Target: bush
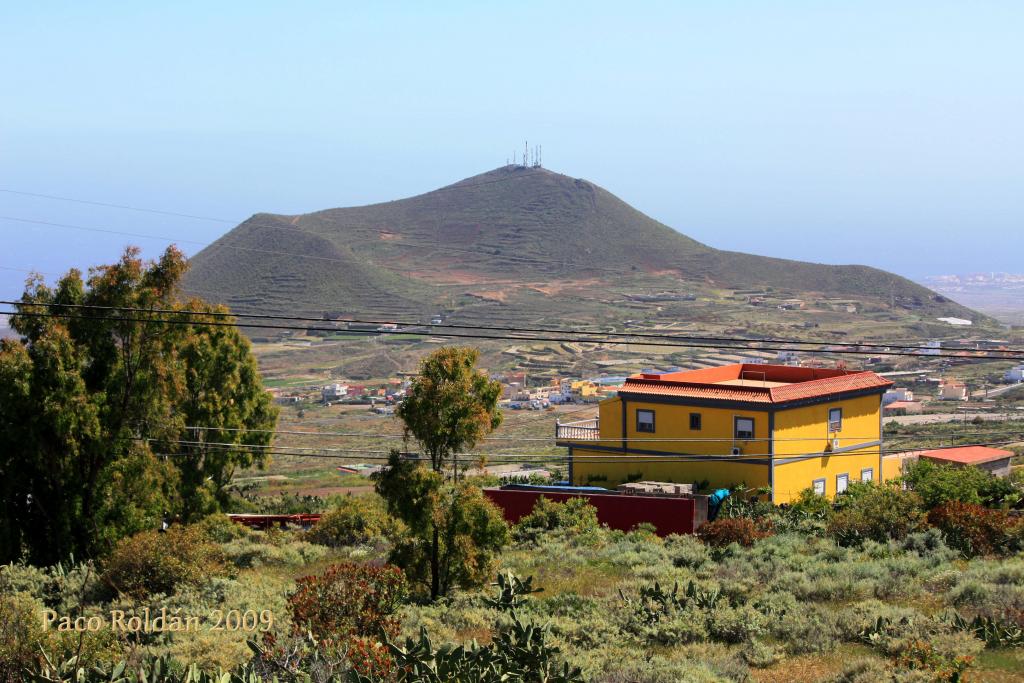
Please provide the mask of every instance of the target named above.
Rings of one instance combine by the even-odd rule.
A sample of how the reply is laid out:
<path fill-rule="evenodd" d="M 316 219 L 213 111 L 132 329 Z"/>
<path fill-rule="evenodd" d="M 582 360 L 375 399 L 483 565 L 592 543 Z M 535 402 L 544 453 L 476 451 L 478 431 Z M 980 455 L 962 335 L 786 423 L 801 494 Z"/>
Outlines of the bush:
<path fill-rule="evenodd" d="M 576 534 L 584 534 L 598 530 L 600 526 L 598 521 L 596 508 L 583 497 L 575 497 L 561 503 L 540 496 L 531 513 L 520 519 L 513 529 L 513 537 L 519 541 L 536 541 L 542 533 L 558 530 L 566 530 Z"/>
<path fill-rule="evenodd" d="M 330 547 L 364 544 L 392 534 L 395 530 L 394 520 L 387 513 L 379 498 L 372 496 L 347 496 L 337 506 L 324 514 L 318 523 L 305 534 L 305 539 L 310 542 Z"/>
<path fill-rule="evenodd" d="M 755 521 L 749 518 L 740 517 L 719 519 L 705 524 L 697 531 L 697 536 L 705 543 L 713 547 L 722 548 L 735 542 L 744 547 L 750 547 L 757 540 L 771 535 L 770 524 L 769 520 L 763 520 L 760 526 L 768 528 L 759 529 Z"/>
<path fill-rule="evenodd" d="M 984 645 L 975 638 L 961 634 L 939 634 L 927 639 L 918 639 L 906 641 L 895 654 L 896 666 L 907 669 L 928 671 L 934 681 L 955 683 L 964 680 L 966 671 L 973 663 L 974 658 Z"/>
<path fill-rule="evenodd" d="M 923 520 L 922 501 L 916 493 L 904 491 L 890 485 L 863 485 L 856 494 L 844 500 L 841 508 L 828 523 L 827 532 L 841 546 L 859 546 L 866 540 L 873 540 L 882 543 L 892 540 L 900 541 L 919 528 Z"/>
<path fill-rule="evenodd" d="M 795 512 L 807 515 L 815 516 L 823 519 L 829 517 L 832 512 L 832 506 L 829 500 L 825 497 L 814 492 L 813 488 L 807 488 L 801 491 L 796 501 L 790 504 L 789 510 Z"/>
<path fill-rule="evenodd" d="M 19 595 L 0 595 L 0 683 L 18 683 L 24 680 L 24 670 L 33 666 L 41 646 L 45 643 L 46 639 L 41 629 L 37 603 L 25 594 Z"/>
<path fill-rule="evenodd" d="M 212 542 L 199 525 L 173 526 L 165 533 L 146 531 L 121 540 L 106 561 L 102 578 L 106 584 L 118 592 L 134 598 L 143 598 L 156 593 L 170 594 L 180 585 L 198 585 L 210 577 L 225 573 L 226 567 L 223 554 L 218 546 Z"/>
<path fill-rule="evenodd" d="M 1024 538 L 1024 521 L 1011 519 L 1005 511 L 988 509 L 979 505 L 954 501 L 950 501 L 928 512 L 927 521 L 942 532 L 947 545 L 957 550 L 967 557 L 982 555 L 1005 554 L 1021 551 Z"/>
<path fill-rule="evenodd" d="M 400 624 L 395 614 L 407 594 L 406 577 L 399 568 L 389 565 L 377 566 L 347 562 L 330 566 L 323 574 L 303 577 L 297 581 L 297 589 L 289 598 L 288 603 L 296 635 L 308 632 L 318 639 L 345 642 L 356 637 L 396 637 Z"/>
<path fill-rule="evenodd" d="M 233 540 L 245 537 L 251 533 L 246 527 L 233 521 L 225 514 L 211 514 L 195 525 L 208 539 L 216 543 L 227 543 Z"/>
<path fill-rule="evenodd" d="M 773 645 L 766 644 L 754 639 L 741 651 L 741 655 L 744 661 L 753 668 L 767 668 L 773 665 L 782 659 L 783 654 Z"/>
<path fill-rule="evenodd" d="M 992 506 L 998 506 L 1009 496 L 1015 492 L 1014 486 L 1009 480 L 996 477 L 985 471 L 975 467 L 956 467 L 927 460 L 920 460 L 910 465 L 902 480 L 908 487 L 920 495 L 926 508 L 930 509 L 951 501 L 955 501 Z"/>

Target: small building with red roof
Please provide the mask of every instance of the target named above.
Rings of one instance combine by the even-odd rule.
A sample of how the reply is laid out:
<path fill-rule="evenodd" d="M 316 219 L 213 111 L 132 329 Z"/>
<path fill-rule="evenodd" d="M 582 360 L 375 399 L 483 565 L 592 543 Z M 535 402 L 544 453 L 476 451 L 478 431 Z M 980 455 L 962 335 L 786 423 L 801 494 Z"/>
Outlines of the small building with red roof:
<path fill-rule="evenodd" d="M 983 446 L 964 446 L 937 449 L 919 452 L 919 458 L 957 467 L 973 466 L 1000 477 L 1008 477 L 1011 472 L 1011 460 L 1016 455 L 1013 451 Z"/>
<path fill-rule="evenodd" d="M 557 443 L 569 449 L 571 482 L 614 487 L 626 481 L 651 480 L 701 484 L 715 488 L 742 485 L 753 489 L 766 488 L 776 504 L 792 501 L 808 488 L 830 498 L 846 489 L 851 481 L 875 481 L 882 477 L 881 397 L 894 383 L 870 371 L 742 363 L 704 369 L 664 373 L 642 373 L 629 376 L 615 397 L 600 402 L 598 419 L 556 425 Z"/>

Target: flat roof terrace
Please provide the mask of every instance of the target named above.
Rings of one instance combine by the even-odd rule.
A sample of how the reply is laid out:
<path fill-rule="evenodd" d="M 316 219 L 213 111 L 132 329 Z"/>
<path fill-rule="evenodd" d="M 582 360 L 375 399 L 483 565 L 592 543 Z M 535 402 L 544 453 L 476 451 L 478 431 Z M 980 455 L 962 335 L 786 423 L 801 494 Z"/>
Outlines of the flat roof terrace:
<path fill-rule="evenodd" d="M 869 371 L 851 371 L 843 369 L 795 367 L 791 366 L 743 363 L 696 370 L 660 374 L 644 373 L 629 376 L 618 393 L 625 396 L 661 396 L 679 398 L 748 403 L 779 404 L 827 398 L 842 395 L 879 393 L 892 386 L 893 382 Z"/>

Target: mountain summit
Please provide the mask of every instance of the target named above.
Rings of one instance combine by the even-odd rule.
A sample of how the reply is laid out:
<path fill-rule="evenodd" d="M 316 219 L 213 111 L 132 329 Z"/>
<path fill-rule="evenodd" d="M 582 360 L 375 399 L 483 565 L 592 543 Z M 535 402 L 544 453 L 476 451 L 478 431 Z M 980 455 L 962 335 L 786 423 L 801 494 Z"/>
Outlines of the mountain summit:
<path fill-rule="evenodd" d="M 900 276 L 866 266 L 824 265 L 720 250 L 698 242 L 649 217 L 593 183 L 540 168 L 505 166 L 412 198 L 359 207 L 330 209 L 296 216 L 256 214 L 194 256 L 186 282 L 188 290 L 241 311 L 321 311 L 403 318 L 431 316 L 438 313 L 496 321 L 607 322 L 650 315 L 679 315 L 684 319 L 715 320 L 714 302 L 727 302 L 737 313 L 754 305 L 776 317 L 781 300 L 803 309 L 824 302 L 825 309 L 863 312 L 933 321 L 943 315 L 978 319 L 980 315 Z"/>

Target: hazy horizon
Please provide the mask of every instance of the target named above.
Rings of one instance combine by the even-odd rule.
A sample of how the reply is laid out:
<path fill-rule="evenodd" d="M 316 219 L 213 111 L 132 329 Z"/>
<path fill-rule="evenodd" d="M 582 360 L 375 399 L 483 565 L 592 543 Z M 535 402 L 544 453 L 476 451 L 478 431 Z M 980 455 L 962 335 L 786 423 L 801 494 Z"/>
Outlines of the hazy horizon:
<path fill-rule="evenodd" d="M 664 224 L 717 248 L 826 263 L 863 263 L 920 280 L 927 275 L 1018 271 L 1024 199 L 1019 189 L 1024 163 L 1024 94 L 1018 86 L 1024 64 L 1024 7 L 987 3 L 876 3 L 848 7 L 809 3 L 621 7 L 611 3 L 487 7 L 464 3 L 428 7 L 409 4 L 352 9 L 325 2 L 290 7 L 262 4 L 139 6 L 7 6 L 0 14 L 0 54 L 9 66 L 2 77 L 9 100 L 0 112 L 0 188 L 213 217 L 232 222 L 193 220 L 0 193 L 0 294 L 17 295 L 28 268 L 51 274 L 113 261 L 129 242 L 155 256 L 168 242 L 13 221 L 17 218 L 209 242 L 255 212 L 298 213 L 386 201 L 422 193 L 502 165 L 526 140 L 543 146 L 546 168 L 589 179 Z M 200 245 L 179 242 L 189 255 Z"/>

